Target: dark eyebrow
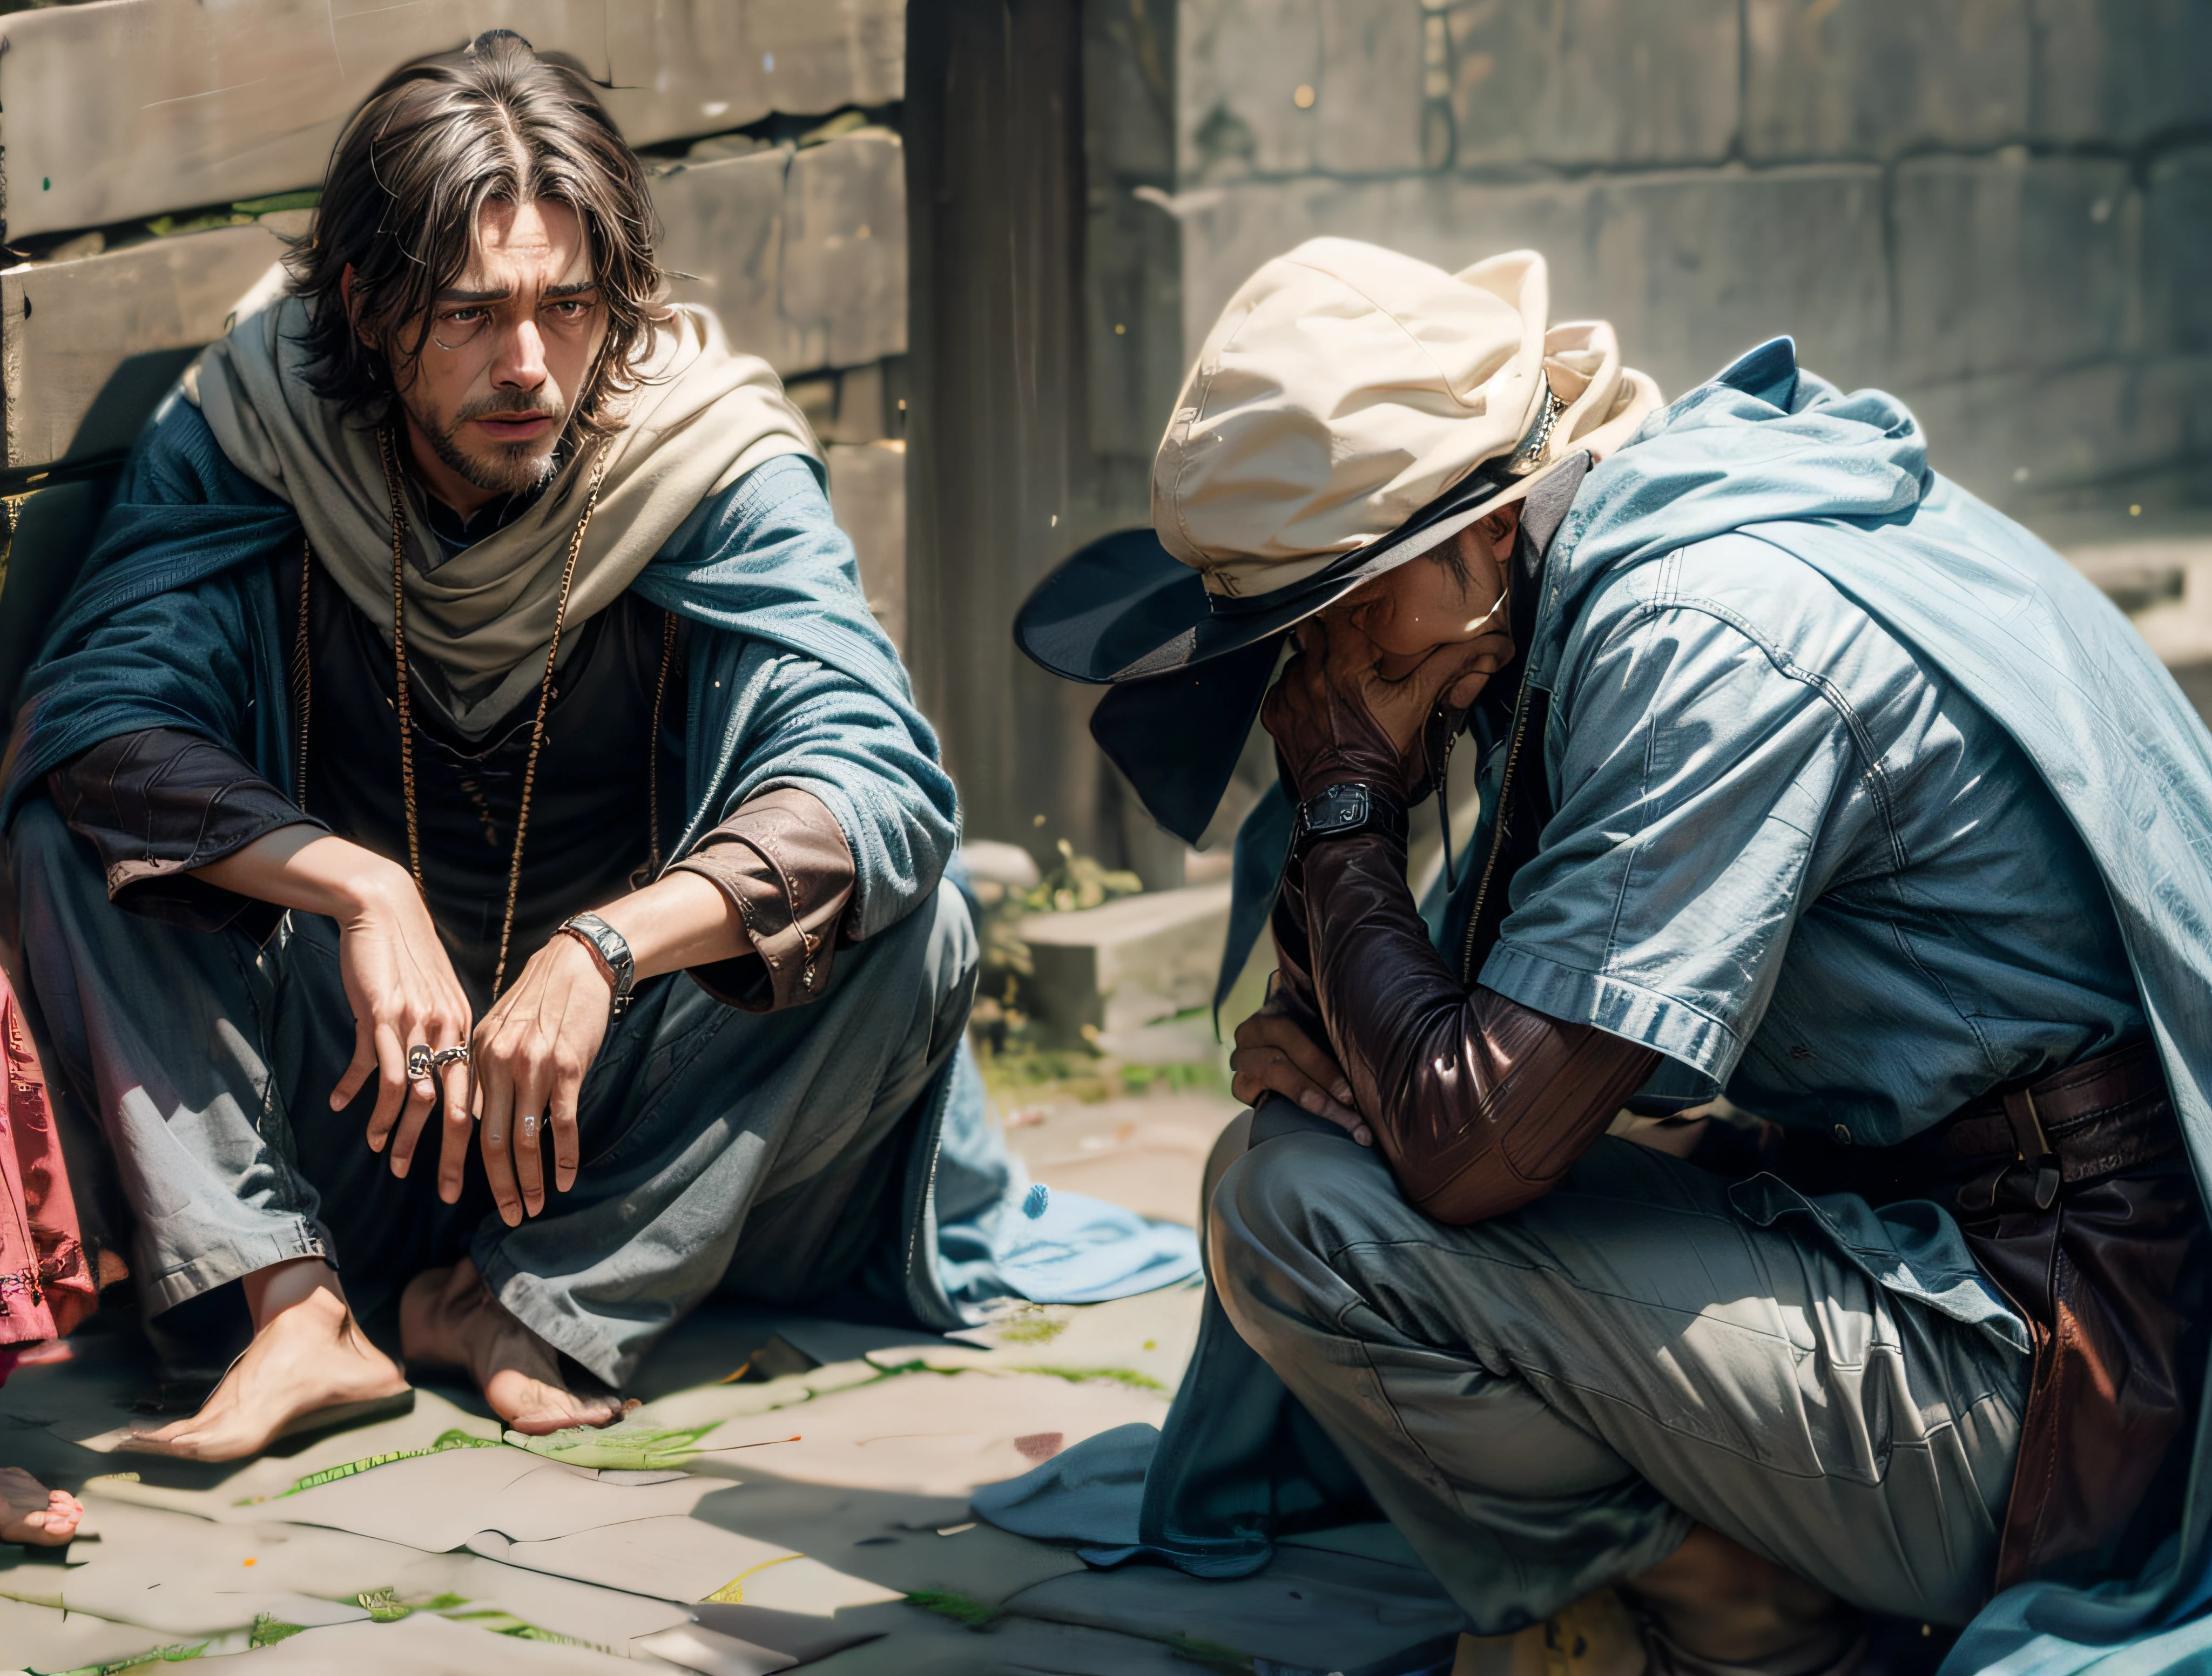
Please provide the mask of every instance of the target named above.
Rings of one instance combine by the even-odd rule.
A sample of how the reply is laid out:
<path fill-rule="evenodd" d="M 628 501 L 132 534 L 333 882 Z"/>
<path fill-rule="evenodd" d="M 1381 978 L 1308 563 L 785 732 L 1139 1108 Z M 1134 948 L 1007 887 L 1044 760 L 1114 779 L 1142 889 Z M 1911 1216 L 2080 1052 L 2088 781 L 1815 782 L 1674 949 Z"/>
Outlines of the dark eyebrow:
<path fill-rule="evenodd" d="M 455 288 L 449 288 L 438 293 L 433 301 L 438 304 L 458 303 L 479 303 L 502 300 L 510 294 L 504 290 L 467 291 Z"/>
<path fill-rule="evenodd" d="M 546 298 L 557 300 L 572 297 L 589 293 L 599 288 L 596 279 L 568 284 L 558 285 L 549 288 L 544 294 Z"/>

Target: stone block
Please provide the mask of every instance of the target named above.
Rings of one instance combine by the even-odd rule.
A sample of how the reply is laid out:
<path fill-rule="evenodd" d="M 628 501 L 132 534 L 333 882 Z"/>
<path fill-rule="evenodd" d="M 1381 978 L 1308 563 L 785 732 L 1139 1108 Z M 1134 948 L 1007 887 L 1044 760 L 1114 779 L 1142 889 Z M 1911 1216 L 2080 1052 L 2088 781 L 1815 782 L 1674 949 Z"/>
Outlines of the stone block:
<path fill-rule="evenodd" d="M 749 45 L 760 54 L 761 86 L 770 109 L 797 113 L 826 113 L 847 106 L 878 106 L 902 99 L 906 9 L 902 0 L 748 0 L 744 9 Z M 692 0 L 704 10 L 728 7 L 731 0 Z"/>
<path fill-rule="evenodd" d="M 1739 121 L 1740 21 L 1736 0 L 1674 0 L 1659 6 L 1632 0 L 1524 0 L 1508 5 L 1457 4 L 1443 13 L 1448 60 L 1441 66 L 1454 132 L 1451 161 L 1462 168 L 1538 162 L 1573 166 L 1719 161 L 1735 141 Z"/>
<path fill-rule="evenodd" d="M 1948 0 L 1936 6 L 1917 0 L 1747 0 L 1743 153 L 1754 161 L 1888 157 L 1933 148 L 1984 149 L 2025 140 L 2029 129 L 2033 40 L 2030 0 Z"/>
<path fill-rule="evenodd" d="M 14 13 L 0 27 L 0 104 L 6 107 L 8 232 L 15 239 L 311 186 L 319 180 L 343 120 L 388 70 L 417 54 L 458 46 L 489 27 L 513 27 L 543 50 L 568 52 L 609 88 L 606 104 L 635 145 L 744 125 L 775 109 L 805 114 L 890 103 L 902 96 L 904 9 L 897 0 L 141 0 Z"/>
<path fill-rule="evenodd" d="M 1140 517 L 1148 517 L 1150 465 L 1184 373 L 1180 235 L 1174 218 L 1153 203 L 1115 193 L 1090 206 L 1086 226 L 1085 303 L 1091 446 L 1097 453 L 1140 464 L 1146 488 L 1134 508 Z"/>
<path fill-rule="evenodd" d="M 798 152 L 792 159 L 785 191 L 780 282 L 783 319 L 800 337 L 803 365 L 850 367 L 904 353 L 907 347 L 907 231 L 903 153 L 898 136 L 885 130 L 863 130 Z"/>
<path fill-rule="evenodd" d="M 685 276 L 671 284 L 677 299 L 702 302 L 718 313 L 734 347 L 762 355 L 783 373 L 866 364 L 905 352 L 907 338 L 905 197 L 902 153 L 896 136 L 866 129 L 795 153 L 785 146 L 745 156 L 680 165 L 655 178 L 653 192 L 664 229 L 659 251 L 665 264 Z"/>
<path fill-rule="evenodd" d="M 1322 76 L 1319 0 L 1184 0 L 1178 9 L 1178 155 L 1182 176 L 1187 179 L 1233 179 L 1244 174 L 1285 175 L 1307 173 L 1315 167 L 1315 138 L 1320 122 L 1319 89 Z M 1306 104 L 1297 102 L 1301 88 L 1313 95 Z"/>
<path fill-rule="evenodd" d="M 1421 126 L 1424 48 L 1422 13 L 1402 0 L 1328 0 L 1320 7 L 1322 80 L 1314 83 L 1314 112 L 1320 116 L 1316 146 L 1316 165 L 1328 173 L 1348 175 L 1390 173 L 1419 168 L 1425 161 Z M 1298 94 L 1291 88 L 1293 109 Z"/>
<path fill-rule="evenodd" d="M 1063 1040 L 1086 1040 L 1086 1032 L 1116 1036 L 1209 1003 L 1227 931 L 1231 885 L 1224 882 L 1128 896 L 1095 908 L 1030 915 L 1019 923 L 1018 934 L 1031 951 L 1037 1017 L 1049 1030 Z"/>
<path fill-rule="evenodd" d="M 2142 254 L 2146 345 L 2153 353 L 2212 351 L 2212 146 L 2197 146 L 2170 154 L 2152 165 L 2144 196 Z"/>
<path fill-rule="evenodd" d="M 863 445 L 832 444 L 827 449 L 831 507 L 836 521 L 854 544 L 865 598 L 888 636 L 903 652 L 906 637 L 906 510 L 904 444 L 893 441 Z"/>
<path fill-rule="evenodd" d="M 0 273 L 0 390 L 4 392 L 6 465 L 21 470 L 127 450 L 152 408 L 198 348 L 222 334 L 243 297 L 269 274 L 284 248 L 271 231 L 252 224 L 157 240 L 73 262 L 26 264 Z"/>
<path fill-rule="evenodd" d="M 1922 387 L 1900 381 L 1898 389 L 1928 434 L 1930 464 L 1978 495 L 2017 515 L 2118 503 L 2145 496 L 2145 483 L 2184 481 L 2212 448 L 2212 356 L 2200 355 L 2108 361 L 2054 371 L 2015 372 Z"/>
<path fill-rule="evenodd" d="M 1172 183 L 1176 168 L 1175 97 L 1176 8 L 1138 0 L 1095 0 L 1083 8 L 1083 51 L 1085 156 L 1091 173 L 1167 185 Z"/>
<path fill-rule="evenodd" d="M 542 48 L 571 52 L 597 77 L 608 75 L 605 0 L 427 0 L 398 7 L 370 0 L 129 0 L 125 3 L 45 9 L 11 15 L 0 27 L 0 103 L 7 111 L 6 178 L 9 236 L 17 238 L 307 187 L 319 183 L 343 119 L 387 71 L 412 56 L 460 45 L 486 27 L 514 27 Z"/>
<path fill-rule="evenodd" d="M 781 147 L 748 156 L 684 165 L 653 178 L 653 196 L 662 228 L 657 253 L 672 275 L 671 295 L 678 301 L 701 303 L 716 312 L 734 349 L 763 356 L 781 373 L 806 369 L 800 345 L 782 316 L 779 291 L 784 195 L 791 151 Z"/>
<path fill-rule="evenodd" d="M 1542 251 L 1550 264 L 1553 319 L 1606 318 L 1620 331 L 1626 357 L 1674 395 L 1711 375 L 1736 355 L 1778 332 L 1796 336 L 1806 362 L 1848 384 L 1886 376 L 1889 332 L 1881 171 L 1856 165 L 1756 171 L 1664 172 L 1577 180 L 1490 185 L 1449 176 L 1357 184 L 1318 180 L 1229 185 L 1202 198 L 1183 217 L 1186 350 L 1199 343 L 1233 289 L 1262 261 L 1315 234 L 1329 234 L 1374 240 L 1450 269 L 1516 246 Z"/>
<path fill-rule="evenodd" d="M 2036 139 L 2057 143 L 2133 144 L 2212 124 L 2212 9 L 2199 0 L 2031 0 L 2036 23 Z"/>
<path fill-rule="evenodd" d="M 654 144 L 681 137 L 727 130 L 752 124 L 775 109 L 762 65 L 766 49 L 754 42 L 754 8 L 723 0 L 605 0 L 611 86 L 601 93 L 605 105 L 633 145 Z"/>
<path fill-rule="evenodd" d="M 1178 100 L 1183 172 L 1194 179 L 1302 173 L 1313 169 L 1363 174 L 1421 167 L 1422 23 L 1419 8 L 1402 0 L 1186 0 L 1178 15 Z"/>
<path fill-rule="evenodd" d="M 2130 299 L 2124 225 L 2134 213 L 2125 165 L 2117 161 L 2077 158 L 2032 159 L 2011 151 L 1984 158 L 1931 157 L 1908 161 L 1896 167 L 1891 217 L 1897 319 L 1895 353 L 1901 376 L 1915 385 L 2013 371 L 2056 368 L 2117 355 L 2123 350 Z"/>

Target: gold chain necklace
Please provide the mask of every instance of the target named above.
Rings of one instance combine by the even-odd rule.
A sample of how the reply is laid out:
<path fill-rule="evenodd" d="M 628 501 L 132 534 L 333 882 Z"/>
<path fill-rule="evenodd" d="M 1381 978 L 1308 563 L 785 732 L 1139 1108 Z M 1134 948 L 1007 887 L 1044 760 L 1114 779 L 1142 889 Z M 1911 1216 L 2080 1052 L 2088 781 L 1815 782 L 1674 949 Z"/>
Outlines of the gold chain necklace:
<path fill-rule="evenodd" d="M 495 1002 L 502 988 L 517 902 L 528 818 L 566 613 L 581 544 L 596 506 L 605 465 L 605 448 L 599 452 L 586 501 L 568 544 L 558 595 L 555 625 L 533 721 L 508 875 L 504 914 L 491 997 Z M 427 896 L 420 860 L 416 783 L 412 750 L 410 689 L 404 633 L 404 501 L 394 428 L 380 427 L 378 444 L 392 505 L 394 618 L 393 622 L 398 713 L 409 866 L 418 890 Z"/>

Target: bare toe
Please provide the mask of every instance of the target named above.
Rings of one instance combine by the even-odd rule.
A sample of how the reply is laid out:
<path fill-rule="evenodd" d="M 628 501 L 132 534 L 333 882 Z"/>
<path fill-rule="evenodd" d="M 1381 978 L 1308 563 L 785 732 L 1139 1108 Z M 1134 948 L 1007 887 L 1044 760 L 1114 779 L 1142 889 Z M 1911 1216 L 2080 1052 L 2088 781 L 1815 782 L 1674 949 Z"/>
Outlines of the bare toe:
<path fill-rule="evenodd" d="M 48 1490 L 21 1468 L 0 1468 L 0 1541 L 35 1545 L 60 1545 L 72 1539 L 82 1515 L 82 1507 L 68 1492 Z"/>

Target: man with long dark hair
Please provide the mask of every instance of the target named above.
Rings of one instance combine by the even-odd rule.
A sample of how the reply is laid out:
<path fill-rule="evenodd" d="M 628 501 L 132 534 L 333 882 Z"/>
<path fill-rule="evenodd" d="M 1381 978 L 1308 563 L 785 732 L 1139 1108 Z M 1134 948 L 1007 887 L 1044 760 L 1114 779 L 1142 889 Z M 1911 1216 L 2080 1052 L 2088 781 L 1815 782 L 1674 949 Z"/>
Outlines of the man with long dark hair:
<path fill-rule="evenodd" d="M 537 1433 L 616 1418 L 619 1388 L 657 1334 L 718 1283 L 781 1300 L 867 1280 L 918 1315 L 931 1312 L 927 1228 L 928 1168 L 974 976 L 973 930 L 942 874 L 956 836 L 955 797 L 895 653 L 863 605 L 849 545 L 830 520 L 813 438 L 765 363 L 728 349 L 711 317 L 664 302 L 644 173 L 579 72 L 501 32 L 396 71 L 344 131 L 284 295 L 210 349 L 151 425 L 27 686 L 5 786 L 22 974 L 57 1089 L 104 1131 L 137 1228 L 131 1267 L 155 1316 L 241 1281 L 254 1337 L 199 1413 L 148 1434 L 143 1445 L 211 1460 L 251 1454 L 283 1432 L 405 1403 L 405 1377 L 355 1317 L 397 1291 L 405 1358 L 465 1369 L 507 1425 Z"/>

